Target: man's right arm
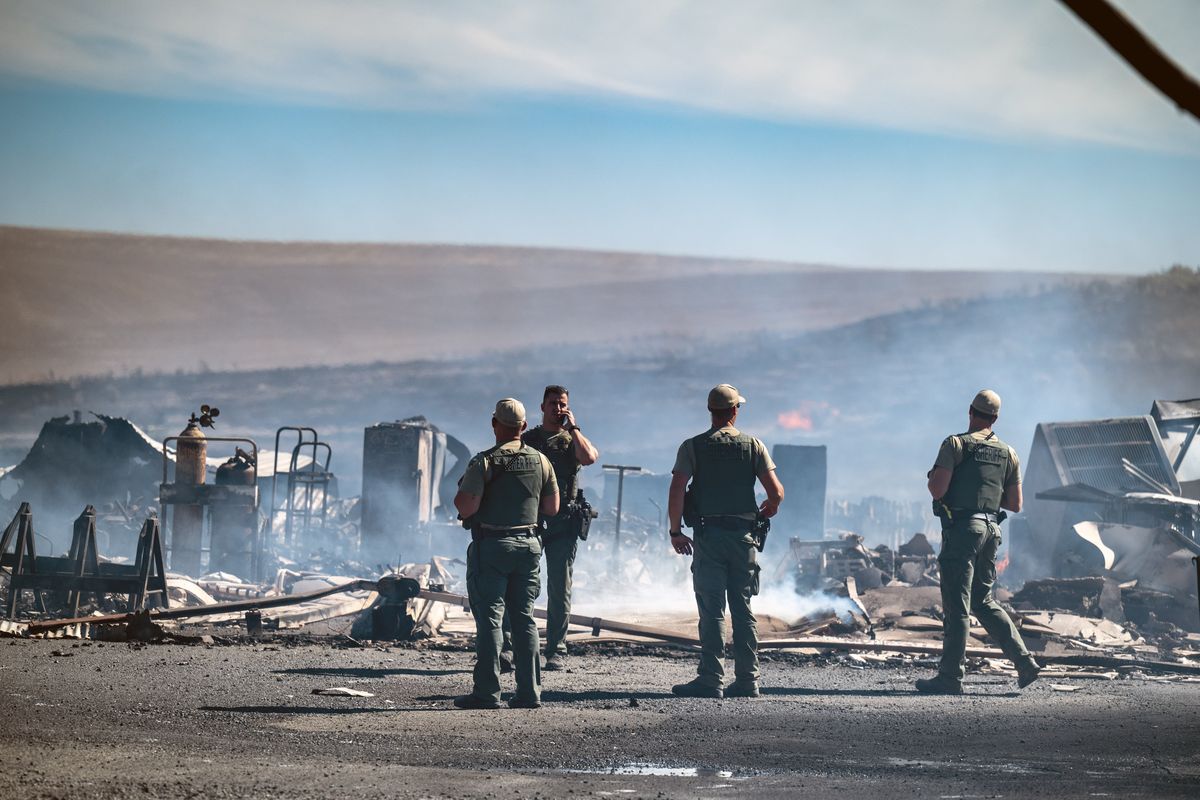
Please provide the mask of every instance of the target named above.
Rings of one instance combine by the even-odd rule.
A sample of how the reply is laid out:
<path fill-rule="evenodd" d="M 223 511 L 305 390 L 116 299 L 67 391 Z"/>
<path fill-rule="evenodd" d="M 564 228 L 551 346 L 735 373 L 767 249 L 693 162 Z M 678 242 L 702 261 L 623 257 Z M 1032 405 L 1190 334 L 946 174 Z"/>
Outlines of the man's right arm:
<path fill-rule="evenodd" d="M 478 512 L 480 506 L 485 485 L 485 468 L 482 458 L 476 457 L 469 462 L 465 471 L 459 482 L 459 489 L 454 498 L 453 502 L 459 514 L 460 519 L 466 519 Z"/>
<path fill-rule="evenodd" d="M 952 476 L 952 470 L 939 466 L 934 466 L 930 472 L 927 483 L 927 487 L 933 499 L 938 500 L 942 499 L 948 490 Z"/>
<path fill-rule="evenodd" d="M 927 488 L 934 500 L 941 500 L 948 490 L 952 477 L 954 467 L 957 463 L 957 453 L 961 446 L 956 436 L 950 436 L 945 439 L 941 445 L 934 465 L 928 474 Z"/>
<path fill-rule="evenodd" d="M 461 519 L 466 519 L 478 512 L 481 504 L 482 497 L 478 495 L 474 495 L 460 490 L 455 496 L 453 501 Z"/>

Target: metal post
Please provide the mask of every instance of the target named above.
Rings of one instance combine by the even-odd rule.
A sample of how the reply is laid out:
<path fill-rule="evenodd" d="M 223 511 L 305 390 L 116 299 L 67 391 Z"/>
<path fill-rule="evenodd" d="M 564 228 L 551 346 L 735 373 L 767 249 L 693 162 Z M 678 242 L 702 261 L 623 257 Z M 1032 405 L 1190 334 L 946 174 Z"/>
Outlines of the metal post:
<path fill-rule="evenodd" d="M 618 474 L 618 493 L 616 515 L 614 548 L 613 553 L 613 561 L 614 567 L 619 561 L 623 496 L 623 481 L 626 472 L 639 472 L 643 470 L 640 466 L 620 465 L 610 465 L 606 464 L 601 466 L 605 470 L 616 470 Z"/>
<path fill-rule="evenodd" d="M 647 500 L 655 507 L 658 512 L 658 526 L 660 530 L 663 526 L 664 518 L 664 511 L 660 503 L 658 503 L 653 497 L 647 497 Z"/>
<path fill-rule="evenodd" d="M 1192 559 L 1196 566 L 1197 576 L 1197 590 L 1198 598 L 1200 598 L 1200 556 L 1194 556 Z"/>

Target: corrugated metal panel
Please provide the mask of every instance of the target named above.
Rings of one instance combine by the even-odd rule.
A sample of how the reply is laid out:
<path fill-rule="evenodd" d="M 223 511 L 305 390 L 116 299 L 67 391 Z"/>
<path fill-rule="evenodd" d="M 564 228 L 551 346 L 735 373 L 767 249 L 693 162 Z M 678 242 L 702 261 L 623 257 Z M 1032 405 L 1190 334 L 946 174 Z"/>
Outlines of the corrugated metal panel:
<path fill-rule="evenodd" d="M 1145 484 L 1130 476 L 1121 464 L 1125 458 L 1156 480 L 1178 493 L 1179 487 L 1176 477 L 1161 443 L 1158 430 L 1150 416 L 1068 423 L 1045 423 L 1039 426 L 1045 435 L 1045 441 L 1061 474 L 1066 477 L 1065 483 L 1081 483 L 1110 492 L 1147 489 Z"/>

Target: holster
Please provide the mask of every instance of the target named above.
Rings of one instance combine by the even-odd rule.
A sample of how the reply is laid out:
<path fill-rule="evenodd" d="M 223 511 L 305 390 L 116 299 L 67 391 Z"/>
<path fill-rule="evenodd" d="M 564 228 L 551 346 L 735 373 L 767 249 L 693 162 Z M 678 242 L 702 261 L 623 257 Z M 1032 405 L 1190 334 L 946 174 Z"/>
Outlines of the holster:
<path fill-rule="evenodd" d="M 684 525 L 690 528 L 695 529 L 699 528 L 702 522 L 701 518 L 698 512 L 693 486 L 690 485 L 685 489 L 682 513 L 682 521 Z"/>
<path fill-rule="evenodd" d="M 755 547 L 759 552 L 763 552 L 765 545 L 771 526 L 770 519 L 759 513 L 754 520 L 754 526 L 751 530 L 751 534 Z"/>
<path fill-rule="evenodd" d="M 592 520 L 599 516 L 585 497 L 582 489 L 576 491 L 576 497 L 560 510 L 559 514 L 552 517 L 539 516 L 539 529 L 544 532 L 548 532 L 551 519 L 556 521 L 564 520 L 566 529 L 564 535 L 574 536 L 581 540 L 587 540 Z"/>

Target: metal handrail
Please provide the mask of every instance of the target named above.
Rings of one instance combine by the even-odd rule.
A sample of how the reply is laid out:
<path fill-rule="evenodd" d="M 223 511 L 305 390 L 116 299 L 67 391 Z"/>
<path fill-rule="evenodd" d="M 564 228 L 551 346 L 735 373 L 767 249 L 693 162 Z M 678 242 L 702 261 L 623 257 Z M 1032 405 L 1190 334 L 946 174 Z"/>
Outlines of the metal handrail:
<path fill-rule="evenodd" d="M 295 502 L 295 488 L 298 481 L 304 485 L 304 501 L 303 505 L 304 533 L 306 539 L 311 532 L 313 512 L 312 492 L 316 483 L 323 484 L 320 519 L 323 532 L 328 506 L 328 486 L 330 482 L 329 464 L 332 456 L 332 447 L 327 443 L 315 439 L 309 442 L 300 441 L 293 450 L 289 468 L 285 526 L 285 539 L 290 544 L 294 542 L 293 518 L 296 513 Z M 310 464 L 313 474 L 309 475 L 300 471 L 298 465 L 301 450 L 306 447 L 310 447 L 312 452 Z M 323 448 L 325 453 L 324 463 L 319 462 L 317 454 L 319 448 Z M 321 478 L 316 478 L 316 474 L 318 463 L 320 467 Z"/>
<path fill-rule="evenodd" d="M 285 509 L 276 506 L 276 490 L 279 465 L 280 441 L 284 431 L 295 431 L 298 437 L 297 448 L 305 442 L 305 432 L 312 433 L 312 440 L 315 444 L 319 437 L 315 428 L 304 426 L 282 426 L 276 430 L 273 455 L 272 488 L 268 515 L 267 532 L 268 538 L 274 535 L 274 517 L 276 512 Z M 292 461 L 294 466 L 296 449 L 293 449 Z"/>

